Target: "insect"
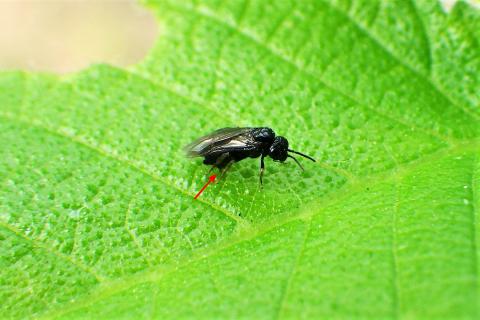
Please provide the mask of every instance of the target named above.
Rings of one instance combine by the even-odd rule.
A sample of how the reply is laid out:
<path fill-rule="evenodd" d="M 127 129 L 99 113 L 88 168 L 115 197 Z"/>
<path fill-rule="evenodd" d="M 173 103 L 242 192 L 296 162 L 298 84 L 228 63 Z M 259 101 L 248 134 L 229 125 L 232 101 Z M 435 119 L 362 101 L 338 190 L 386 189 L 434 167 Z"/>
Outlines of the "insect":
<path fill-rule="evenodd" d="M 222 170 L 221 176 L 223 176 L 233 163 L 240 161 L 248 157 L 253 158 L 261 157 L 260 162 L 260 184 L 263 184 L 263 174 L 265 169 L 264 158 L 268 156 L 278 162 L 283 162 L 288 158 L 292 158 L 303 171 L 304 169 L 298 160 L 289 153 L 297 154 L 310 160 L 316 162 L 313 158 L 300 152 L 289 149 L 289 144 L 287 139 L 281 136 L 276 136 L 273 130 L 267 127 L 246 127 L 240 128 L 222 128 L 198 139 L 185 147 L 188 157 L 204 157 L 203 163 L 207 165 L 212 165 L 212 169 L 216 167 Z"/>

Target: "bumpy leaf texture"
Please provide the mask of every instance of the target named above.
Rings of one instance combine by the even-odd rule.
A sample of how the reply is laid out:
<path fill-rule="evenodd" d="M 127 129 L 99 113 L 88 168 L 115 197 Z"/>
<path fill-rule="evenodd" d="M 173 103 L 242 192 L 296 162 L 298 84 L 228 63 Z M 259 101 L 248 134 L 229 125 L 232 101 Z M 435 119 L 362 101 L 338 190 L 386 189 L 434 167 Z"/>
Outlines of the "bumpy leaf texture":
<path fill-rule="evenodd" d="M 470 318 L 479 317 L 480 179 L 480 102 L 479 13 L 461 2 L 447 15 L 436 1 L 170 1 L 148 2 L 163 30 L 154 49 L 142 63 L 125 70 L 102 64 L 66 77 L 18 72 L 0 74 L 0 305 L 0 315 L 7 318 L 115 318 L 352 318 Z M 264 189 L 258 188 L 258 160 L 243 161 L 235 165 L 226 179 L 208 188 L 197 202 L 192 197 L 208 179 L 208 168 L 183 156 L 182 146 L 201 135 L 224 126 L 269 126 L 288 138 L 292 148 L 311 154 L 318 162 L 303 161 L 306 171 L 302 173 L 290 160 L 283 165 L 267 160 Z"/>

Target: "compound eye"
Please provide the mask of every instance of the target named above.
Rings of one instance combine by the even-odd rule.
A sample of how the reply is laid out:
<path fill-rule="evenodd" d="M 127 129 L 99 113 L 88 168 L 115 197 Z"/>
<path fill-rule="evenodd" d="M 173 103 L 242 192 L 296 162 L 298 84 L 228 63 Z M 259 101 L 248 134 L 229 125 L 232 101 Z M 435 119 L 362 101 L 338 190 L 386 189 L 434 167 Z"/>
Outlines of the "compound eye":
<path fill-rule="evenodd" d="M 276 148 L 274 147 L 270 149 L 270 156 L 273 160 L 282 162 L 286 160 L 287 156 L 287 152 L 281 148 Z"/>
<path fill-rule="evenodd" d="M 280 136 L 279 136 L 277 137 L 276 137 L 274 142 L 271 146 L 269 152 L 270 157 L 274 160 L 282 162 L 286 160 L 288 153 L 288 141 L 284 138 Z"/>

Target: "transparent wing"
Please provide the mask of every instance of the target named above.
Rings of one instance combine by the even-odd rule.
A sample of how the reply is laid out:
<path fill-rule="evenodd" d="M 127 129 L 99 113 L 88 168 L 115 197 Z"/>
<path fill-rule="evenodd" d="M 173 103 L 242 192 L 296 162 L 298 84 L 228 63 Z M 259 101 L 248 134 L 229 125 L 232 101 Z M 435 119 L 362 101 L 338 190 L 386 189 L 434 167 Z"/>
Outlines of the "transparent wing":
<path fill-rule="evenodd" d="M 206 155 L 215 153 L 228 152 L 232 150 L 244 149 L 255 145 L 255 142 L 252 137 L 251 132 L 252 128 L 246 127 L 241 128 L 223 128 L 215 131 L 205 136 L 201 137 L 188 145 L 184 148 L 188 156 L 193 157 Z"/>

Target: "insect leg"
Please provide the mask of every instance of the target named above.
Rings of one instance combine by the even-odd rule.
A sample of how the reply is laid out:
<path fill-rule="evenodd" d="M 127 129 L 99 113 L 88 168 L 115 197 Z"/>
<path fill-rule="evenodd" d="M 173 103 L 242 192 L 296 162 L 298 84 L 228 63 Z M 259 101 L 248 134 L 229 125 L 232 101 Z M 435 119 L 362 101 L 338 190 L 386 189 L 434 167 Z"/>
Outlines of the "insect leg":
<path fill-rule="evenodd" d="M 211 166 L 210 170 L 209 170 L 207 175 L 210 175 L 212 171 L 216 168 L 222 169 L 223 167 L 228 161 L 224 161 L 229 157 L 228 153 L 227 153 L 216 156 L 212 156 L 206 157 L 203 163 Z"/>
<path fill-rule="evenodd" d="M 224 168 L 228 163 L 230 160 L 231 159 L 229 153 L 226 153 L 219 155 L 215 163 L 213 164 L 214 166 L 219 168 L 220 169 Z"/>
<path fill-rule="evenodd" d="M 236 160 L 230 160 L 225 166 L 222 170 L 220 175 L 219 180 L 223 178 L 226 173 L 230 168 L 231 166 L 235 161 Z"/>
<path fill-rule="evenodd" d="M 265 156 L 263 155 L 261 156 L 260 171 L 260 184 L 263 185 L 263 174 L 265 169 L 264 160 Z"/>

